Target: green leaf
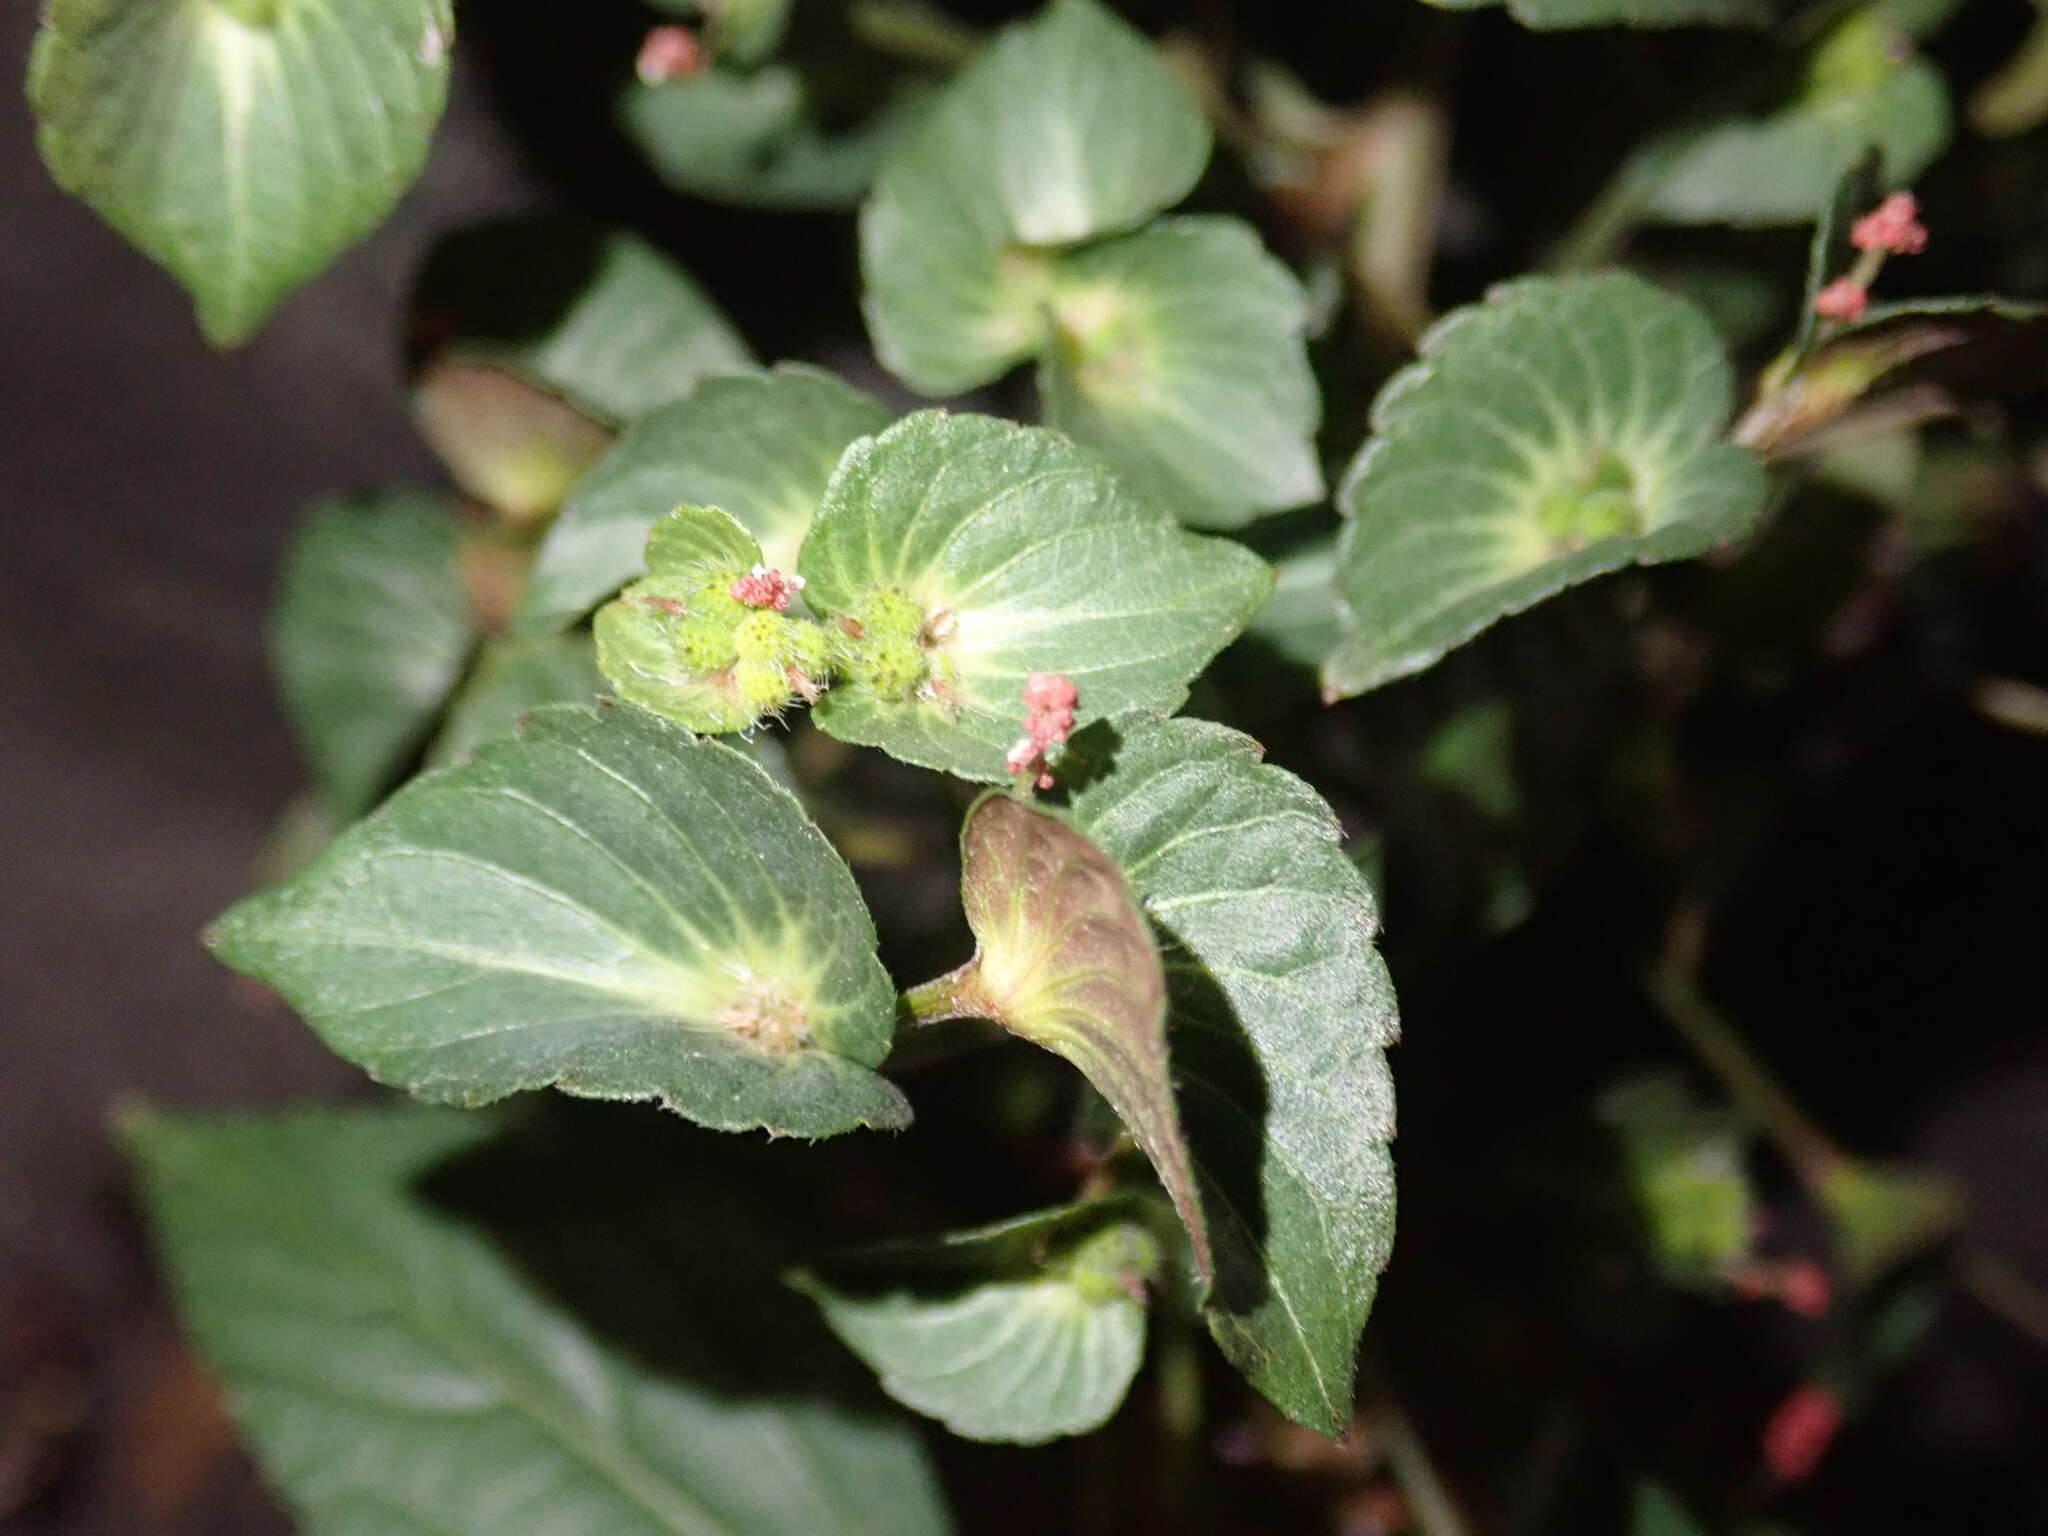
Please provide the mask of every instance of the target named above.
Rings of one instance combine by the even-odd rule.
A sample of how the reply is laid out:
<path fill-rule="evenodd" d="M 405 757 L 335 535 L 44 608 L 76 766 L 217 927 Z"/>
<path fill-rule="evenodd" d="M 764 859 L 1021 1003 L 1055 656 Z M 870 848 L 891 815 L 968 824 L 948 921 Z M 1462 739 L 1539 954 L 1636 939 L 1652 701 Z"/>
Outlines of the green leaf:
<path fill-rule="evenodd" d="M 1364 878 L 1344 853 L 1335 816 L 1307 784 L 1260 761 L 1257 743 L 1220 725 L 1131 715 L 1078 734 L 1054 769 L 1071 789 L 1073 825 L 1120 866 L 1160 938 L 1169 983 L 1172 1066 L 1216 1256 L 1207 1322 L 1225 1353 L 1272 1402 L 1297 1420 L 1334 1436 L 1350 1419 L 1354 1352 L 1393 1238 L 1393 1090 L 1383 1053 L 1398 1033 L 1394 996 L 1373 942 L 1377 912 Z"/>
<path fill-rule="evenodd" d="M 485 747 L 471 763 L 421 776 L 341 838 L 291 884 L 233 907 L 208 936 L 224 962 L 281 990 L 336 1052 L 426 1100 L 476 1105 L 543 1085 L 589 1099 L 655 1099 L 704 1125 L 824 1137 L 862 1125 L 900 1127 L 910 1116 L 900 1093 L 871 1071 L 891 1045 L 895 995 L 874 953 L 874 929 L 848 870 L 790 797 L 747 757 L 635 711 L 553 708 L 536 712 L 520 734 Z"/>
<path fill-rule="evenodd" d="M 1759 26 L 1771 20 L 1770 9 L 1760 0 L 1506 0 L 1507 11 L 1522 25 L 1537 31 L 1619 25 L 1647 28 L 1691 26 Z M 1482 8 L 1499 0 L 1429 0 L 1441 8 L 1461 10 Z"/>
<path fill-rule="evenodd" d="M 612 445 L 614 433 L 575 406 L 497 364 L 458 354 L 439 357 L 421 372 L 413 391 L 414 418 L 419 430 L 464 493 L 514 522 L 532 521 L 556 510 L 575 484 Z"/>
<path fill-rule="evenodd" d="M 471 760 L 484 745 L 513 733 L 527 715 L 550 704 L 589 704 L 605 687 L 596 664 L 592 641 L 588 634 L 570 634 L 531 640 L 507 637 L 488 640 L 457 696 L 427 757 L 429 767 L 446 766 Z"/>
<path fill-rule="evenodd" d="M 579 484 L 543 544 L 515 626 L 523 634 L 545 633 L 565 627 L 644 570 L 643 549 L 651 527 L 678 504 L 716 506 L 732 514 L 762 546 L 761 558 L 776 569 L 791 570 L 840 455 L 854 438 L 881 430 L 892 418 L 886 406 L 828 373 L 784 363 L 766 372 L 708 379 L 686 397 L 637 421 L 602 462 Z"/>
<path fill-rule="evenodd" d="M 1038 247 L 1070 244 L 1137 225 L 1188 194 L 1207 160 L 1211 140 L 1201 111 L 1155 47 L 1093 0 L 1057 0 L 1038 16 L 1004 31 L 889 153 L 860 219 L 865 306 L 878 354 L 891 370 L 927 394 L 951 394 L 990 380 L 1041 348 L 1048 262 Z"/>
<path fill-rule="evenodd" d="M 908 1426 L 840 1397 L 793 1386 L 771 1358 L 746 1377 L 677 1368 L 672 1347 L 658 1361 L 587 1324 L 485 1230 L 433 1198 L 492 1127 L 489 1119 L 412 1107 L 396 1111 L 320 1111 L 208 1123 L 148 1113 L 126 1123 L 186 1327 L 227 1389 L 229 1405 L 263 1466 L 309 1536 L 489 1536 L 553 1530 L 640 1536 L 938 1536 L 949 1527 L 934 1476 Z M 669 1263 L 670 1331 L 713 1336 L 731 1328 L 696 1279 L 681 1293 Z M 617 1240 L 579 1225 L 551 1192 L 554 1249 Z M 617 1171 L 583 1166 L 583 1176 L 612 1184 Z M 509 1170 L 529 1186 L 546 1165 Z"/>
<path fill-rule="evenodd" d="M 966 965 L 906 995 L 911 1010 L 919 1019 L 985 1018 L 1073 1063 L 1104 1097 L 1149 1159 L 1187 1229 L 1199 1273 L 1206 1284 L 1214 1273 L 1210 1241 L 1177 1112 L 1166 1044 L 1167 983 L 1152 936 L 1116 863 L 1059 817 L 1001 790 L 985 794 L 969 813 L 962 831 L 962 898 L 977 953 Z"/>
<path fill-rule="evenodd" d="M 251 336 L 280 301 L 380 222 L 420 171 L 446 92 L 454 16 L 446 0 L 46 0 L 27 81 L 41 152 L 55 180 L 178 278 L 195 300 L 201 328 L 215 346 L 234 345 Z"/>
<path fill-rule="evenodd" d="M 1314 443 L 1321 403 L 1306 352 L 1307 300 L 1294 276 L 1267 253 L 1251 227 L 1234 219 L 1190 217 L 1159 221 L 1147 229 L 1063 256 L 1054 270 L 1049 298 L 1054 339 L 1038 374 L 1048 422 L 1104 453 L 1135 486 L 1197 527 L 1238 527 L 1260 513 L 1316 501 L 1324 488 Z"/>
<path fill-rule="evenodd" d="M 315 508 L 287 555 L 270 627 L 270 646 L 288 716 L 330 805 L 341 817 L 354 817 L 380 797 L 420 745 L 459 678 L 475 642 L 473 621 L 457 568 L 458 525 L 443 499 L 423 493 L 392 491 L 365 497 L 330 501 Z"/>
<path fill-rule="evenodd" d="M 1879 152 L 1879 180 L 1886 189 L 1907 186 L 1940 154 L 1951 134 L 1951 109 L 1944 79 L 1933 65 L 1912 55 L 1909 42 L 1882 13 L 1871 9 L 1849 17 L 1810 55 L 1795 93 L 1754 113 L 1726 116 L 1683 126 L 1639 149 L 1634 165 L 1647 187 L 1646 214 L 1670 223 L 1804 224 L 1830 199 L 1842 177 L 1873 147 Z"/>
<path fill-rule="evenodd" d="M 1133 707 L 1174 708 L 1190 680 L 1235 635 L 1272 589 L 1269 569 L 1239 545 L 1185 533 L 1162 510 L 1133 493 L 1100 457 L 1057 434 L 977 416 L 927 410 L 849 448 L 831 482 L 799 561 L 809 603 L 821 613 L 857 617 L 873 593 L 903 593 L 924 613 L 924 684 L 898 697 L 853 679 L 839 682 L 813 710 L 817 724 L 834 735 L 973 780 L 999 782 L 1023 715 L 1021 689 L 1030 672 L 1063 672 L 1080 685 L 1082 720 Z"/>
<path fill-rule="evenodd" d="M 920 1242 L 893 1243 L 842 1254 L 791 1277 L 791 1283 L 816 1301 L 832 1330 L 876 1371 L 889 1395 L 968 1439 L 1034 1444 L 1099 1428 L 1119 1407 L 1142 1360 L 1145 1332 L 1144 1282 L 1159 1269 L 1159 1245 L 1126 1201 L 1090 1201 Z"/>
<path fill-rule="evenodd" d="M 1686 558 L 1746 532 L 1762 508 L 1766 485 L 1757 459 L 1722 439 L 1734 394 L 1730 371 L 1710 324 L 1693 306 L 1627 274 L 1518 281 L 1451 315 L 1422 340 L 1420 360 L 1387 382 L 1373 408 L 1374 432 L 1339 488 L 1339 506 L 1353 519 L 1339 547 L 1338 588 L 1348 608 L 1350 634 L 1325 665 L 1325 689 L 1332 697 L 1357 693 L 1422 669 L 1496 620 L 1620 565 Z"/>
<path fill-rule="evenodd" d="M 1665 1489 L 1655 1483 L 1639 1482 L 1635 1489 L 1629 1523 L 1629 1536 L 1702 1536 L 1701 1528 L 1690 1516 L 1682 1505 Z"/>
<path fill-rule="evenodd" d="M 1756 1219 L 1745 1162 L 1751 1139 L 1737 1113 L 1725 1105 L 1704 1105 L 1679 1075 L 1661 1073 L 1633 1080 L 1607 1092 L 1598 1106 L 1598 1117 L 1614 1135 L 1646 1245 L 1664 1278 L 1673 1285 L 1715 1293 L 1725 1289 L 1730 1269 L 1753 1254 Z"/>
<path fill-rule="evenodd" d="M 517 219 L 486 224 L 451 235 L 436 246 L 423 268 L 414 295 L 415 324 L 422 337 L 510 369 L 611 424 L 628 423 L 682 396 L 710 377 L 744 372 L 754 365 L 749 350 L 723 314 L 687 272 L 637 236 L 573 219 Z"/>
<path fill-rule="evenodd" d="M 745 206 L 791 209 L 852 207 L 867 190 L 882 159 L 911 126 L 922 107 L 923 92 L 907 87 L 847 128 L 828 128 L 830 116 L 800 69 L 787 64 L 773 64 L 750 73 L 719 66 L 695 76 L 654 85 L 629 85 L 619 105 L 621 125 L 664 182 L 679 191 Z"/>

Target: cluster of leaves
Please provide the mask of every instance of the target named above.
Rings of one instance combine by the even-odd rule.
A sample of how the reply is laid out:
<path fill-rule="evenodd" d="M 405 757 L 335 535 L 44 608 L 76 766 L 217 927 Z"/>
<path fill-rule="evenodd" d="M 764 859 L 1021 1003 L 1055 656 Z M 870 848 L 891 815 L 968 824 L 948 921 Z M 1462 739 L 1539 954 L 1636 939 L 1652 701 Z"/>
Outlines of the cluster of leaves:
<path fill-rule="evenodd" d="M 1947 340 L 1942 315 L 2029 316 L 1983 299 L 1879 308 L 1850 326 L 1805 321 L 1737 423 L 1737 372 L 1702 305 L 1629 272 L 1524 276 L 1441 318 L 1381 389 L 1334 499 L 1343 524 L 1292 544 L 1272 517 L 1323 499 L 1326 461 L 1307 290 L 1241 217 L 1172 213 L 1210 166 L 1213 111 L 1158 47 L 1095 0 L 1063 0 L 983 41 L 926 16 L 887 72 L 846 62 L 908 16 L 806 18 L 778 0 L 664 4 L 702 27 L 703 67 L 626 86 L 621 119 L 664 178 L 689 192 L 773 207 L 858 205 L 864 313 L 879 362 L 914 392 L 952 397 L 1034 364 L 1041 426 L 947 408 L 905 412 L 811 365 L 761 366 L 690 276 L 630 234 L 533 221 L 461 233 L 434 252 L 416 293 L 417 413 L 463 496 L 393 490 L 319 508 L 294 547 L 275 617 L 274 658 L 334 836 L 287 880 L 231 909 L 208 934 L 222 961 L 277 988 L 336 1052 L 420 1101 L 476 1108 L 527 1090 L 658 1103 L 705 1128 L 816 1139 L 912 1121 L 897 1073 L 922 1047 L 990 1025 L 1072 1062 L 1099 1097 L 1115 1148 L 1064 1204 L 960 1231 L 799 1258 L 786 1279 L 897 1401 L 969 1438 L 1032 1443 L 1099 1428 L 1126 1397 L 1152 1332 L 1199 1325 L 1282 1414 L 1333 1437 L 1353 1422 L 1355 1353 L 1393 1237 L 1393 1005 L 1370 886 L 1324 797 L 1232 727 L 1177 715 L 1201 675 L 1244 633 L 1315 667 L 1330 702 L 1421 672 L 1505 617 L 1617 568 L 1690 559 L 1752 535 L 1784 465 Z M 213 1123 L 144 1116 L 129 1128 L 188 1315 L 280 1486 L 316 1528 L 542 1529 L 938 1531 L 947 1520 L 913 1437 L 858 1395 L 730 1401 L 669 1379 L 590 1330 L 417 1182 L 494 1134 L 496 1120 L 416 1108 Z M 49 0 L 29 84 L 51 170 L 189 286 L 209 337 L 232 342 L 385 211 L 420 165 L 444 88 L 453 23 L 443 0 Z M 1608 247 L 1639 223 L 1815 224 L 1803 313 L 1840 261 L 1845 215 L 1920 172 L 1949 133 L 1941 76 L 1899 44 L 1940 8 L 1897 0 L 1843 10 L 1727 104 L 1712 104 L 1629 156 L 1593 228 Z M 962 820 L 960 894 L 974 957 L 922 986 L 892 978 L 821 788 L 784 746 L 828 738 L 987 789 Z M 1735 1124 L 1659 1088 L 1609 1105 L 1674 1283 L 1713 1287 L 1750 1255 Z M 1512 0 L 1525 26 L 1759 24 L 1751 0 Z M 1080 707 L 1038 798 L 1006 762 L 1033 674 L 1070 678 Z M 1508 816 L 1472 774 L 1501 717 L 1475 714 L 1431 769 Z M 802 1447 L 791 1482 L 740 1476 L 756 1436 Z M 512 1516 L 493 1478 L 516 1463 L 551 1492 Z M 426 1407 L 467 1417 L 444 1445 L 412 1432 Z M 1638 1529 L 1683 1527 L 1653 1490 Z"/>

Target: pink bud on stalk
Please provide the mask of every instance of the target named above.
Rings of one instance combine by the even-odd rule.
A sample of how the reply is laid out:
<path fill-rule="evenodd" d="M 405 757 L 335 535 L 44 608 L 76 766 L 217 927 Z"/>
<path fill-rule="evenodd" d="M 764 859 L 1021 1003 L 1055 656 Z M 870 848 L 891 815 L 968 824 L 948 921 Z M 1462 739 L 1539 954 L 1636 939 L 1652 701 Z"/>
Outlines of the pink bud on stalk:
<path fill-rule="evenodd" d="M 1859 319 L 1867 310 L 1869 299 L 1867 288 L 1850 277 L 1843 277 L 1825 286 L 1815 296 L 1814 309 L 1822 318 L 1847 323 Z"/>
<path fill-rule="evenodd" d="M 636 58 L 636 74 L 645 85 L 656 86 L 697 75 L 707 62 L 704 46 L 689 28 L 681 25 L 664 25 L 649 30 Z"/>
<path fill-rule="evenodd" d="M 749 608 L 785 610 L 792 596 L 804 586 L 804 577 L 790 576 L 757 563 L 749 573 L 736 580 L 729 589 L 733 598 Z"/>
<path fill-rule="evenodd" d="M 1921 253 L 1929 240 L 1929 230 L 1919 221 L 1917 202 L 1911 192 L 1898 192 L 1888 196 L 1875 208 L 1853 223 L 1849 242 L 1858 250 L 1907 255 Z"/>
<path fill-rule="evenodd" d="M 1044 760 L 1052 747 L 1067 741 L 1074 727 L 1079 695 L 1078 685 L 1062 674 L 1034 673 L 1028 677 L 1022 696 L 1026 706 L 1025 733 L 1008 752 L 1005 765 L 1012 776 L 1035 772 L 1035 787 L 1050 790 L 1055 782 Z"/>

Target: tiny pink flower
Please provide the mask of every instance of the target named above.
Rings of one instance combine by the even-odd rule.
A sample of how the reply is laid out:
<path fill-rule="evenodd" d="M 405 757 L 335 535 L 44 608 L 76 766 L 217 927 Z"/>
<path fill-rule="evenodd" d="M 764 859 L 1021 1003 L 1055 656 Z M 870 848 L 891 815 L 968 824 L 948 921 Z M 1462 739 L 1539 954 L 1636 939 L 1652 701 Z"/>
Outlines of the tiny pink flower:
<path fill-rule="evenodd" d="M 1779 1480 L 1792 1485 L 1808 1481 L 1825 1455 L 1840 1426 L 1842 1417 L 1841 1405 L 1832 1393 L 1816 1384 L 1797 1387 L 1772 1412 L 1763 1432 L 1762 1449 L 1766 1464 Z"/>
<path fill-rule="evenodd" d="M 702 71 L 707 61 L 703 45 L 689 28 L 681 25 L 665 25 L 651 29 L 643 42 L 636 60 L 636 74 L 645 85 L 655 86 L 690 77 Z"/>
<path fill-rule="evenodd" d="M 1079 690 L 1072 680 L 1062 674 L 1035 672 L 1028 677 L 1023 694 L 1024 702 L 1028 709 L 1035 711 L 1065 711 L 1071 713 L 1079 702 Z"/>
<path fill-rule="evenodd" d="M 788 607 L 791 596 L 802 588 L 805 580 L 799 576 L 791 576 L 756 564 L 749 573 L 731 584 L 730 595 L 749 608 L 783 610 Z"/>
<path fill-rule="evenodd" d="M 1850 241 L 1855 248 L 1865 251 L 1882 251 L 1894 254 L 1917 254 L 1924 250 L 1929 238 L 1929 230 L 1919 221 L 1917 202 L 1911 192 L 1898 192 L 1888 196 L 1874 209 L 1856 221 L 1852 227 Z"/>
<path fill-rule="evenodd" d="M 1814 309 L 1823 318 L 1843 322 L 1854 322 L 1865 313 L 1870 299 L 1864 285 L 1846 277 L 1824 286 L 1815 296 Z"/>
<path fill-rule="evenodd" d="M 1032 673 L 1022 693 L 1027 710 L 1024 722 L 1025 732 L 1011 748 L 1005 762 L 1012 776 L 1035 771 L 1037 788 L 1051 789 L 1054 781 L 1044 759 L 1053 747 L 1067 741 L 1074 727 L 1080 689 L 1062 674 Z"/>

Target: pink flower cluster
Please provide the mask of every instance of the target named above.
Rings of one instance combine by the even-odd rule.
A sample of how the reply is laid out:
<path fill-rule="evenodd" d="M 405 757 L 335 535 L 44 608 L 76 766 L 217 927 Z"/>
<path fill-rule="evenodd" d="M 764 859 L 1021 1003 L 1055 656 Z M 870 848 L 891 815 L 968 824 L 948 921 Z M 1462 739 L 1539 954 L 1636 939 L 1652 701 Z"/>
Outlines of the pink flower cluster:
<path fill-rule="evenodd" d="M 1044 762 L 1051 747 L 1067 741 L 1074 727 L 1080 689 L 1070 678 L 1058 673 L 1032 673 L 1027 680 L 1022 696 L 1026 706 L 1025 733 L 1010 749 L 1005 764 L 1012 776 L 1036 770 L 1036 787 L 1050 789 L 1054 781 Z"/>
<path fill-rule="evenodd" d="M 734 582 L 730 589 L 731 596 L 745 606 L 758 609 L 786 610 L 792 596 L 804 586 L 804 579 L 756 564 L 751 571 Z"/>
<path fill-rule="evenodd" d="M 1929 238 L 1929 230 L 1919 221 L 1917 201 L 1911 192 L 1898 192 L 1888 196 L 1874 209 L 1856 221 L 1852 227 L 1849 241 L 1856 249 L 1864 251 L 1882 251 L 1892 254 L 1918 254 L 1924 250 Z"/>
<path fill-rule="evenodd" d="M 1867 309 L 1869 297 L 1867 289 L 1851 277 L 1843 277 L 1822 287 L 1814 298 L 1814 309 L 1822 318 L 1847 323 L 1860 319 Z"/>
<path fill-rule="evenodd" d="M 636 74 L 645 85 L 655 86 L 690 77 L 700 72 L 707 63 L 705 49 L 694 32 L 682 25 L 665 25 L 651 29 L 643 42 L 636 59 Z"/>

